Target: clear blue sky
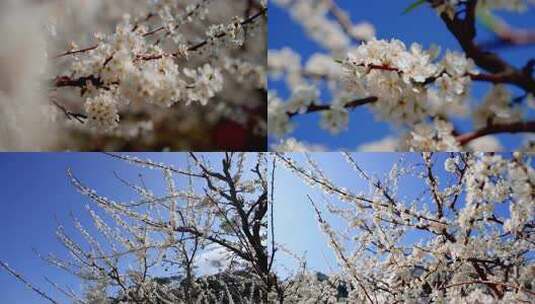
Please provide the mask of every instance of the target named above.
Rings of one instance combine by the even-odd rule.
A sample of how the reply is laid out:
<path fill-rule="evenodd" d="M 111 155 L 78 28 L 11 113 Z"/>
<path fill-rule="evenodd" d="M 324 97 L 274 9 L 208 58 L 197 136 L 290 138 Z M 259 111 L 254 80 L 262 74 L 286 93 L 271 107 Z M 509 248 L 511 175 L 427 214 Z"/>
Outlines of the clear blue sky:
<path fill-rule="evenodd" d="M 55 231 L 58 223 L 64 224 L 67 232 L 71 231 L 74 235 L 70 212 L 89 225 L 87 213 L 84 206 L 90 202 L 74 189 L 66 175 L 67 168 L 72 168 L 73 172 L 83 181 L 96 189 L 100 193 L 117 200 L 129 200 L 134 198 L 131 191 L 118 181 L 113 175 L 114 170 L 128 180 L 136 180 L 141 172 L 148 187 L 158 193 L 164 190 L 162 174 L 158 171 L 136 167 L 102 154 L 90 153 L 1 153 L 0 158 L 0 183 L 2 187 L 0 206 L 0 258 L 22 274 L 32 282 L 52 294 L 57 295 L 53 288 L 44 280 L 45 275 L 57 282 L 67 284 L 76 290 L 81 287 L 79 281 L 67 274 L 50 267 L 34 253 L 33 248 L 42 254 L 55 253 L 63 257 L 66 251 L 55 238 Z M 13 304 L 46 303 L 22 284 L 0 270 L 0 303 Z M 184 163 L 184 153 L 143 153 L 135 155 L 178 166 Z"/>
<path fill-rule="evenodd" d="M 433 43 L 440 45 L 443 50 L 447 49 L 458 50 L 459 46 L 453 36 L 449 33 L 440 19 L 434 11 L 427 6 L 423 6 L 406 15 L 400 14 L 413 0 L 378 0 L 374 1 L 352 0 L 338 0 L 335 2 L 351 13 L 351 18 L 353 22 L 364 21 L 371 22 L 376 28 L 378 38 L 383 39 L 397 38 L 409 45 L 413 42 L 418 42 L 428 47 Z M 319 114 L 303 115 L 295 120 L 297 127 L 293 134 L 299 139 L 314 143 L 323 144 L 332 149 L 342 148 L 353 149 L 362 143 L 378 140 L 393 132 L 388 124 L 375 121 L 372 114 L 366 109 L 362 107 L 352 112 L 348 131 L 332 136 L 326 131 L 319 128 Z M 304 35 L 302 28 L 292 21 L 287 12 L 270 2 L 269 29 L 269 49 L 279 49 L 286 46 L 301 54 L 304 63 L 311 54 L 325 51 Z M 500 54 L 512 63 L 518 66 L 525 64 L 529 58 L 535 58 L 535 46 L 500 50 Z M 523 28 L 535 28 L 535 9 L 523 14 L 502 14 L 512 25 Z M 520 135 L 499 136 L 506 148 L 516 147 L 524 138 Z M 288 97 L 288 93 L 281 81 L 269 81 L 269 87 L 279 92 L 282 97 Z M 474 88 L 473 95 L 477 98 L 481 97 L 488 89 L 488 85 L 479 85 Z M 461 131 L 467 131 L 472 129 L 471 125 L 465 121 L 459 121 L 455 123 Z M 480 28 L 477 38 L 484 40 L 490 37 L 490 33 Z M 530 111 L 529 117 L 535 117 L 535 111 Z M 274 139 L 270 137 L 270 143 L 277 143 Z"/>

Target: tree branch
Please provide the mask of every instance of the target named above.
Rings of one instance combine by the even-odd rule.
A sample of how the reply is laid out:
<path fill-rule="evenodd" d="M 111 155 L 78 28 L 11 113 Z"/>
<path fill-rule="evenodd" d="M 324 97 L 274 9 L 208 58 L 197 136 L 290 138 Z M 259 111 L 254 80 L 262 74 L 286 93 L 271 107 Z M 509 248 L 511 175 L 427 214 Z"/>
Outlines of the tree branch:
<path fill-rule="evenodd" d="M 461 19 L 458 14 L 451 20 L 447 13 L 441 13 L 441 18 L 449 30 L 455 37 L 466 54 L 469 58 L 473 59 L 476 65 L 492 73 L 500 76 L 506 78 L 508 83 L 513 84 L 521 88 L 530 93 L 535 93 L 535 80 L 532 76 L 529 64 L 525 68 L 521 70 L 511 65 L 496 54 L 484 50 L 477 45 L 474 40 L 476 36 L 475 18 L 476 12 L 477 0 L 470 0 L 465 3 L 466 7 L 464 19 Z"/>
<path fill-rule="evenodd" d="M 7 264 L 0 260 L 0 266 L 11 275 L 23 283 L 29 288 L 48 301 L 54 304 L 58 304 L 60 303 L 56 301 L 50 297 L 45 293 L 39 289 L 35 287 L 23 277 L 18 273 L 9 267 Z"/>
<path fill-rule="evenodd" d="M 535 121 L 528 121 L 526 122 L 519 122 L 507 124 L 497 124 L 488 126 L 472 132 L 460 135 L 456 137 L 457 141 L 462 145 L 465 145 L 472 141 L 476 139 L 487 135 L 503 133 L 535 133 Z"/>
<path fill-rule="evenodd" d="M 54 101 L 51 101 L 66 117 L 69 121 L 70 120 L 74 119 L 80 123 L 84 124 L 85 123 L 85 119 L 87 119 L 87 115 L 86 115 L 79 113 L 72 112 L 66 109 L 64 106 L 53 100 Z"/>
<path fill-rule="evenodd" d="M 311 104 L 304 113 L 294 112 L 287 112 L 287 116 L 291 117 L 302 114 L 307 114 L 322 111 L 326 111 L 331 109 L 331 105 L 323 105 Z M 373 96 L 372 97 L 368 97 L 354 100 L 344 105 L 344 108 L 350 110 L 363 105 L 376 102 L 378 98 Z"/>

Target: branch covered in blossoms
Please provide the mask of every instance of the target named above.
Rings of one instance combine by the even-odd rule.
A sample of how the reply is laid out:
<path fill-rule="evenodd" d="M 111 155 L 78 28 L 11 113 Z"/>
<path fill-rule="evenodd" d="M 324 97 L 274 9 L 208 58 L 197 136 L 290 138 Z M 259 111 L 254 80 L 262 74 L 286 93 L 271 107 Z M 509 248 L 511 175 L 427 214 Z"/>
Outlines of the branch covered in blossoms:
<path fill-rule="evenodd" d="M 41 257 L 52 266 L 76 276 L 87 287 L 86 294 L 79 295 L 51 280 L 52 285 L 75 303 L 185 303 L 266 303 L 268 294 L 275 292 L 274 275 L 271 270 L 272 260 L 267 244 L 268 182 L 267 155 L 240 153 L 210 154 L 195 154 L 181 155 L 184 166 L 178 167 L 128 155 L 114 154 L 108 155 L 134 166 L 161 173 L 164 191 L 149 189 L 144 175 L 139 175 L 139 181 L 132 181 L 115 172 L 116 179 L 137 197 L 131 200 L 108 198 L 88 186 L 69 170 L 68 175 L 72 185 L 91 203 L 86 207 L 92 228 L 73 216 L 74 234 L 60 225 L 55 233 L 61 244 L 67 251 L 68 255 L 49 254 Z M 55 304 L 61 303 L 31 284 L 21 275 L 0 261 L 1 266 L 44 298 Z M 203 268 L 215 268 L 215 273 L 203 273 Z M 99 297 L 102 302 L 90 302 Z"/>
<path fill-rule="evenodd" d="M 238 150 L 263 150 L 266 124 L 265 110 L 266 78 L 265 60 L 266 40 L 267 2 L 263 0 L 220 1 L 206 0 L 109 1 L 97 0 L 88 3 L 80 0 L 54 2 L 21 0 L 1 5 L 2 15 L 12 15 L 26 25 L 22 27 L 7 27 L 0 33 L 3 39 L 15 37 L 8 47 L 0 49 L 0 69 L 6 77 L 0 79 L 0 90 L 6 101 L 6 112 L 20 111 L 19 116 L 34 116 L 30 122 L 14 118 L 5 129 L 9 134 L 1 136 L 1 146 L 12 145 L 14 150 L 25 149 L 11 137 L 27 142 L 34 125 L 42 125 L 58 138 L 41 136 L 46 144 L 40 142 L 33 144 L 40 149 L 99 150 L 176 150 L 211 150 L 234 147 Z M 233 139 L 220 135 L 229 126 L 238 129 L 244 134 Z M 28 68 L 21 69 L 20 58 L 26 58 Z M 19 49 L 32 49 L 33 54 L 22 54 Z M 26 92 L 31 92 L 40 98 L 30 98 Z M 6 23 L 18 24 L 3 17 Z M 16 82 L 15 91 L 9 87 Z"/>
<path fill-rule="evenodd" d="M 188 60 L 192 53 L 198 52 L 205 47 L 215 47 L 219 40 L 227 39 L 239 46 L 243 46 L 247 26 L 266 14 L 267 8 L 263 8 L 245 20 L 241 20 L 237 17 L 228 25 L 212 25 L 207 32 L 207 38 L 190 46 L 178 30 L 200 15 L 210 1 L 204 0 L 195 5 L 188 6 L 183 16 L 175 17 L 169 14 L 175 11 L 165 5 L 158 14 L 170 18 L 165 26 L 150 30 L 143 24 L 132 25 L 128 19 L 118 26 L 115 33 L 109 36 L 99 36 L 97 45 L 79 50 L 73 50 L 59 55 L 56 57 L 84 54 L 87 58 L 76 57 L 72 69 L 74 77 L 61 76 L 53 80 L 56 87 L 74 86 L 82 88 L 82 95 L 89 95 L 85 107 L 89 122 L 105 130 L 111 130 L 117 127 L 118 119 L 118 104 L 140 103 L 147 102 L 168 107 L 178 102 L 189 104 L 195 101 L 205 106 L 210 99 L 223 89 L 223 80 L 222 71 L 208 63 L 194 69 L 185 68 L 180 71 L 175 60 Z M 172 39 L 177 46 L 175 53 L 166 53 L 159 45 L 163 39 Z M 146 38 L 158 34 L 162 36 L 155 44 L 148 44 Z"/>
<path fill-rule="evenodd" d="M 281 144 L 273 149 L 291 149 L 287 138 L 295 129 L 294 118 L 311 113 L 320 112 L 320 127 L 335 135 L 348 129 L 351 111 L 363 106 L 373 113 L 376 119 L 391 124 L 396 131 L 396 139 L 389 140 L 387 145 L 379 147 L 381 140 L 366 146 L 381 150 L 458 151 L 463 150 L 486 150 L 501 149 L 500 144 L 490 135 L 502 133 L 535 133 L 530 121 L 525 121 L 535 90 L 535 79 L 533 75 L 533 62 L 529 61 L 522 69 L 515 68 L 496 54 L 489 52 L 478 46 L 474 40 L 476 33 L 475 26 L 476 10 L 511 9 L 528 8 L 518 4 L 524 1 L 517 1 L 509 6 L 499 1 L 457 1 L 428 1 L 437 12 L 460 43 L 463 52 L 447 50 L 441 57 L 439 46 L 432 46 L 428 49 L 415 42 L 409 46 L 397 39 L 384 40 L 375 38 L 374 30 L 364 30 L 364 24 L 353 24 L 348 14 L 333 1 L 281 1 L 274 2 L 289 12 L 291 16 L 328 53 L 314 53 L 303 66 L 300 55 L 291 49 L 270 50 L 268 54 L 268 70 L 273 81 L 284 80 L 290 92 L 285 101 L 274 91 L 269 93 L 268 111 L 270 136 L 281 139 Z M 472 104 L 470 99 L 473 82 L 490 83 L 492 88 L 482 102 Z M 458 117 L 466 120 L 467 116 L 476 131 L 461 131 L 453 123 Z M 511 93 L 509 85 L 525 91 L 522 96 L 516 97 Z M 332 99 L 328 102 L 320 101 L 325 94 Z M 357 41 L 359 45 L 352 45 L 350 41 Z M 293 147 L 304 147 L 299 143 Z M 327 33 L 332 37 L 326 40 Z"/>
<path fill-rule="evenodd" d="M 290 303 L 323 301 L 330 303 L 529 303 L 535 294 L 533 283 L 534 264 L 532 259 L 535 241 L 535 172 L 531 163 L 531 156 L 518 153 L 513 155 L 456 153 L 422 153 L 419 159 L 413 154 L 401 154 L 401 160 L 385 172 L 375 173 L 365 169 L 368 165 L 358 162 L 359 155 L 344 152 L 342 158 L 355 179 L 349 181 L 345 171 L 343 181 L 329 173 L 334 167 L 340 175 L 340 166 L 331 166 L 339 160 L 333 155 L 328 155 L 326 163 L 317 159 L 312 155 L 276 153 L 276 159 L 292 174 L 324 198 L 324 204 L 317 203 L 312 195 L 302 200 L 303 204 L 310 204 L 315 211 L 318 224 L 337 260 L 339 269 L 322 278 L 309 271 L 292 278 L 292 286 L 286 295 Z M 368 184 L 361 189 L 347 188 L 343 184 L 357 185 L 361 183 Z"/>

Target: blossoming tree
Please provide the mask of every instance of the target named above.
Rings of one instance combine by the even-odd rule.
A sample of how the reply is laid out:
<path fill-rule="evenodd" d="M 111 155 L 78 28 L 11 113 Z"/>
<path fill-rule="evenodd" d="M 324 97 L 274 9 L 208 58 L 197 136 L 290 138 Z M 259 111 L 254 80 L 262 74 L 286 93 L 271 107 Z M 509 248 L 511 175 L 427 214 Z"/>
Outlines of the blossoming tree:
<path fill-rule="evenodd" d="M 451 0 L 415 1 L 406 11 L 417 9 L 434 9 L 444 25 L 444 29 L 450 32 L 460 45 L 460 50 L 441 52 L 437 45 L 427 49 L 415 42 L 409 46 L 396 38 L 384 40 L 375 38 L 375 28 L 367 22 L 353 23 L 350 15 L 333 0 L 273 0 L 274 4 L 287 10 L 294 21 L 303 27 L 305 33 L 324 50 L 310 56 L 305 64 L 301 64 L 300 49 L 294 50 L 287 48 L 270 50 L 268 56 L 268 71 L 273 80 L 283 79 L 290 93 L 287 99 L 275 91 L 270 91 L 268 104 L 269 132 L 275 142 L 274 149 L 287 151 L 300 150 L 319 150 L 322 146 L 306 144 L 307 138 L 292 138 L 296 117 L 320 113 L 320 126 L 333 134 L 346 131 L 351 113 L 361 107 L 368 107 L 378 121 L 388 122 L 396 130 L 393 135 L 361 146 L 363 150 L 380 151 L 457 151 L 462 150 L 495 151 L 500 149 L 500 143 L 493 135 L 508 133 L 535 133 L 535 123 L 532 112 L 535 81 L 533 74 L 534 58 L 528 58 L 523 66 L 517 67 L 505 60 L 499 53 L 499 47 L 521 47 L 535 42 L 533 32 L 513 28 L 493 12 L 500 10 L 518 12 L 528 10 L 533 1 Z M 490 88 L 482 101 L 471 103 L 470 91 L 478 83 L 489 84 Z M 476 21 L 480 21 L 495 34 L 497 40 L 487 43 L 478 39 Z M 453 122 L 461 117 L 468 118 L 473 131 L 461 133 Z M 367 12 L 363 2 L 352 7 L 362 6 L 358 13 Z M 320 96 L 329 96 L 330 102 L 321 102 Z M 533 144 L 528 140 L 524 148 L 531 149 Z"/>
<path fill-rule="evenodd" d="M 0 37 L 7 40 L 0 50 L 0 66 L 3 76 L 0 80 L 0 96 L 3 110 L 0 148 L 4 150 L 53 149 L 161 150 L 222 149 L 263 150 L 266 126 L 265 33 L 266 0 L 224 1 L 202 0 L 144 1 L 76 1 L 5 1 L 0 5 L 2 26 Z M 225 135 L 234 131 L 234 138 Z"/>
<path fill-rule="evenodd" d="M 535 264 L 533 260 L 535 248 L 535 175 L 530 156 L 517 153 L 513 155 L 453 153 L 423 153 L 419 159 L 416 154 L 406 155 L 386 173 L 377 174 L 364 170 L 354 154 L 344 153 L 343 158 L 347 164 L 347 171 L 354 173 L 353 185 L 359 180 L 369 185 L 369 190 L 359 191 L 345 187 L 326 173 L 328 166 L 315 160 L 314 155 L 290 154 L 276 154 L 277 161 L 305 183 L 324 195 L 325 204 L 319 204 L 313 196 L 303 197 L 303 203 L 308 204 L 316 211 L 317 221 L 336 257 L 339 271 L 325 276 L 303 271 L 289 280 L 290 284 L 285 290 L 286 303 L 531 303 L 535 297 Z M 336 162 L 334 154 L 326 156 L 330 164 Z M 338 225 L 331 225 L 335 217 L 339 219 Z"/>
<path fill-rule="evenodd" d="M 87 287 L 86 292 L 81 295 L 50 280 L 60 293 L 68 297 L 71 303 L 88 304 L 145 303 L 266 303 L 267 295 L 274 292 L 276 280 L 271 271 L 273 263 L 271 251 L 267 243 L 268 207 L 268 159 L 264 154 L 227 153 L 223 154 L 189 154 L 181 168 L 127 155 L 110 155 L 128 163 L 161 172 L 165 183 L 165 191 L 148 189 L 145 178 L 140 174 L 140 181 L 130 181 L 117 174 L 119 180 L 138 197 L 132 200 L 112 199 L 99 194 L 69 171 L 68 175 L 74 187 L 92 203 L 86 207 L 94 227 L 87 226 L 73 216 L 74 226 L 79 235 L 74 235 L 62 226 L 57 228 L 57 237 L 69 254 L 52 254 L 42 257 L 51 265 L 78 277 Z M 215 248 L 218 253 L 213 263 L 219 264 L 219 272 L 209 276 L 200 274 L 198 269 L 203 261 L 201 257 Z M 0 262 L 0 267 L 25 283 L 50 303 L 61 303 L 54 297 L 45 293 L 4 262 Z"/>

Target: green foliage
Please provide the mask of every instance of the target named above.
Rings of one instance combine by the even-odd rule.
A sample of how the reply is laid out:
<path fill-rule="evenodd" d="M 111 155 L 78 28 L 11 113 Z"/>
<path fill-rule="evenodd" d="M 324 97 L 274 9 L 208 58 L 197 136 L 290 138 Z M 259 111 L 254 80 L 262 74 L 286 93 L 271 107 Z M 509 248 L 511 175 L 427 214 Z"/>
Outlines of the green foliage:
<path fill-rule="evenodd" d="M 402 15 L 408 14 L 410 12 L 417 8 L 426 3 L 426 0 L 417 0 L 407 7 L 402 13 Z"/>

